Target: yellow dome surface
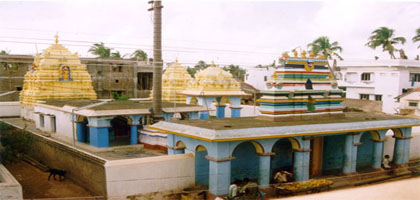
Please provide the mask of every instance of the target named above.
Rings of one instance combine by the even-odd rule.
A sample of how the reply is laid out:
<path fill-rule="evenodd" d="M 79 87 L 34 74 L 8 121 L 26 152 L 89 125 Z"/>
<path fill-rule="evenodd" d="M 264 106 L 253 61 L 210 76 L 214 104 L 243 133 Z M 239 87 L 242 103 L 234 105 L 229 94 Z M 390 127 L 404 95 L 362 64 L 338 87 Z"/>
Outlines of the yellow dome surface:
<path fill-rule="evenodd" d="M 32 68 L 25 74 L 24 79 L 23 89 L 20 94 L 20 104 L 27 106 L 33 106 L 38 100 L 55 99 L 59 99 L 63 100 L 70 99 L 96 99 L 97 97 L 95 91 L 93 90 L 91 77 L 86 68 L 86 65 L 82 64 L 77 53 L 72 53 L 66 48 L 58 43 L 57 38 L 56 39 L 56 43 L 47 48 L 42 54 L 35 54 L 34 61 Z"/>
<path fill-rule="evenodd" d="M 172 64 L 165 69 L 165 71 L 162 76 L 162 100 L 172 102 L 185 103 L 186 101 L 186 96 L 181 94 L 181 92 L 185 90 L 192 80 L 192 79 L 191 75 L 187 72 L 187 68 L 181 65 L 180 65 L 177 60 L 176 62 Z M 153 97 L 153 89 L 150 96 L 152 100 Z"/>
<path fill-rule="evenodd" d="M 232 75 L 228 72 L 218 67 L 213 64 L 212 66 L 207 68 L 199 72 L 195 75 L 195 79 L 191 83 L 187 90 L 184 91 L 183 94 L 193 96 L 240 96 L 247 95 L 242 91 L 241 91 L 239 82 L 234 79 Z"/>

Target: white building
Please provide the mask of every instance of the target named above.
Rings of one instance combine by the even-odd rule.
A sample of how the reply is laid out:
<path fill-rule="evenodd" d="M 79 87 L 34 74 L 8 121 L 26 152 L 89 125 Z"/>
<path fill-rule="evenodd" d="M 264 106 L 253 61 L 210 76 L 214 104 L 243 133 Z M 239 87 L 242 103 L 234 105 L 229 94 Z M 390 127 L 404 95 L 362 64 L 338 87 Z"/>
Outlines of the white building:
<path fill-rule="evenodd" d="M 245 79 L 245 83 L 252 85 L 254 87 L 259 90 L 265 90 L 266 88 L 266 81 L 271 79 L 271 77 L 276 69 L 272 67 L 267 67 L 259 68 L 253 67 L 255 68 L 250 68 L 246 69 Z"/>
<path fill-rule="evenodd" d="M 419 107 L 420 99 L 420 88 L 415 88 L 401 95 L 396 98 L 397 102 L 399 103 L 400 113 L 405 114 L 414 114 L 418 116 L 420 116 L 420 105 Z"/>
<path fill-rule="evenodd" d="M 337 65 L 338 69 L 336 72 L 336 76 L 338 80 L 338 86 L 346 88 L 346 98 L 355 99 L 361 99 L 381 101 L 383 102 L 382 111 L 386 113 L 396 113 L 398 109 L 398 105 L 395 98 L 409 89 L 419 87 L 420 85 L 420 61 L 396 59 L 397 60 L 369 60 L 347 61 L 340 61 Z"/>

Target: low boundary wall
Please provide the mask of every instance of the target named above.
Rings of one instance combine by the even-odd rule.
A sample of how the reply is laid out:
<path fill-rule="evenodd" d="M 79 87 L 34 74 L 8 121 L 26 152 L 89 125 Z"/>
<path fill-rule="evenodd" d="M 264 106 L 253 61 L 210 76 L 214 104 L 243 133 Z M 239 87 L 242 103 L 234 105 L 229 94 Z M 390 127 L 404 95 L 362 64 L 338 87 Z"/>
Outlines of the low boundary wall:
<path fill-rule="evenodd" d="M 4 200 L 8 199 L 12 199 L 17 200 L 23 199 L 22 187 L 19 183 L 5 167 L 1 164 L 0 165 L 0 199 L 4 199 Z"/>

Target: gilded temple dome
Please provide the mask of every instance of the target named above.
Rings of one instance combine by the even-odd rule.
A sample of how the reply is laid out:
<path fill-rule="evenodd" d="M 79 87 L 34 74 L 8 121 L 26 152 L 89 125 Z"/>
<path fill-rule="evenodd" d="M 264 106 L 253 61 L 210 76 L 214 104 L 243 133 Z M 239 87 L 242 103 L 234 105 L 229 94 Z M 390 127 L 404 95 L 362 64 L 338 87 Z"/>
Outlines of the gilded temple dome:
<path fill-rule="evenodd" d="M 185 90 L 188 86 L 192 80 L 192 76 L 188 73 L 187 68 L 178 63 L 178 59 L 175 62 L 168 66 L 162 76 L 162 100 L 163 100 L 171 102 L 186 103 L 186 96 L 181 94 L 181 92 Z M 153 96 L 153 92 L 152 90 L 150 97 L 152 98 Z"/>
<path fill-rule="evenodd" d="M 184 94 L 197 96 L 198 95 L 222 95 L 220 96 L 229 95 L 238 96 L 247 95 L 241 90 L 240 85 L 238 81 L 236 81 L 230 73 L 214 65 L 213 62 L 212 66 L 207 68 L 199 72 L 195 75 L 195 79 L 191 83 L 187 90 L 183 92 Z"/>
<path fill-rule="evenodd" d="M 58 36 L 56 36 L 55 44 L 52 44 L 51 46 L 44 50 L 42 54 L 36 54 L 34 58 L 34 62 L 30 70 L 25 75 L 23 89 L 20 94 L 20 103 L 26 106 L 33 106 L 38 100 L 57 99 L 96 99 L 96 94 L 92 86 L 92 82 L 90 74 L 87 72 L 86 65 L 82 64 L 77 53 L 72 53 L 62 45 L 58 43 Z"/>

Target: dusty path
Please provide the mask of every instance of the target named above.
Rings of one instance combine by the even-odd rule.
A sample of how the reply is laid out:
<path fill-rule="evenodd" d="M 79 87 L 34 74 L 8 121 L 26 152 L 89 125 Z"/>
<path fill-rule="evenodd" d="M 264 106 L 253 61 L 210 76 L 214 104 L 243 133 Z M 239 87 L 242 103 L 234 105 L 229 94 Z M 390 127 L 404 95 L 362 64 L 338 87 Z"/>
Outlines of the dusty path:
<path fill-rule="evenodd" d="M 52 180 L 54 179 L 52 178 L 48 181 L 49 172 L 44 172 L 33 166 L 23 161 L 16 163 L 7 164 L 6 167 L 9 170 L 22 186 L 23 192 L 23 196 L 25 199 L 44 198 L 54 198 L 77 197 L 91 197 L 92 195 L 86 190 L 67 179 L 61 182 Z"/>

